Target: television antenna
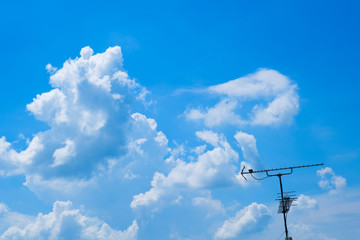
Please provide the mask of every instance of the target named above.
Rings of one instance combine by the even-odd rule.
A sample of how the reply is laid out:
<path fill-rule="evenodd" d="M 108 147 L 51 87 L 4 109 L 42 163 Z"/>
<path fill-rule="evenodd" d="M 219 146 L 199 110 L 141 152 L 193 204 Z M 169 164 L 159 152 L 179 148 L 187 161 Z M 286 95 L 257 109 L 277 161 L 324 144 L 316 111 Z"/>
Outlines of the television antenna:
<path fill-rule="evenodd" d="M 246 181 L 248 179 L 243 175 L 248 174 L 250 174 L 254 179 L 258 180 L 262 180 L 269 177 L 273 177 L 277 176 L 279 180 L 281 193 L 281 198 L 277 199 L 275 199 L 280 201 L 278 212 L 283 214 L 284 224 L 286 237 L 285 240 L 292 240 L 292 238 L 288 236 L 287 221 L 287 213 L 289 212 L 291 205 L 292 207 L 293 202 L 297 200 L 296 196 L 293 194 L 291 194 L 295 192 L 283 192 L 282 179 L 280 178 L 284 175 L 289 175 L 293 173 L 293 169 L 309 167 L 321 166 L 325 164 L 321 163 L 318 164 L 315 164 L 298 166 L 279 168 L 260 170 L 255 171 L 252 169 L 247 170 L 249 171 L 243 171 L 245 170 L 245 166 L 241 169 L 241 174 Z M 258 173 L 266 173 L 266 176 L 261 178 L 257 178 L 253 175 Z M 280 171 L 285 171 L 283 170 L 287 170 L 287 172 L 282 172 Z M 273 172 L 277 172 L 278 173 L 273 173 Z"/>

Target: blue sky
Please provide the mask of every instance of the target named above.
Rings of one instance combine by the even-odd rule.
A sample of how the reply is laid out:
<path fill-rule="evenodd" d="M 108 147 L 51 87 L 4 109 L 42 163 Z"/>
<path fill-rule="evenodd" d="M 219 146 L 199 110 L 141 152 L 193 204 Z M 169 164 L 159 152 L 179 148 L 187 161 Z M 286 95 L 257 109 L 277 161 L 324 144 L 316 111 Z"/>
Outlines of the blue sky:
<path fill-rule="evenodd" d="M 242 165 L 258 169 L 301 165 L 322 162 L 324 167 L 300 169 L 284 179 L 284 189 L 296 191 L 299 197 L 298 205 L 288 214 L 290 235 L 295 239 L 334 239 L 355 238 L 359 236 L 360 202 L 359 164 L 360 142 L 358 137 L 360 117 L 359 82 L 359 16 L 360 4 L 356 1 L 106 1 L 99 3 L 84 1 L 3 1 L 0 5 L 1 52 L 0 127 L 0 239 L 278 239 L 283 232 L 281 216 L 277 214 L 276 194 L 279 190 L 277 178 L 245 182 L 239 174 Z"/>

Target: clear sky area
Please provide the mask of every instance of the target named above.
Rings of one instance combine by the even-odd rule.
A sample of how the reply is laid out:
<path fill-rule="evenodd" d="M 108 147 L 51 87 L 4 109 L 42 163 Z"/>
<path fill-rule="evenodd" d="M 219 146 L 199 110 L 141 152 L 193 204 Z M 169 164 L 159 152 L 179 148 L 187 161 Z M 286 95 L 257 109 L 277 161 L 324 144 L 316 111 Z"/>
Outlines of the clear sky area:
<path fill-rule="evenodd" d="M 283 216 L 278 212 L 280 185 L 277 177 L 267 177 L 264 173 L 243 177 L 240 171 L 259 170 L 322 163 L 322 166 L 294 169 L 293 173 L 282 177 L 284 192 L 295 191 L 297 200 L 287 215 L 289 234 L 295 240 L 330 240 L 359 239 L 360 235 L 360 100 L 359 96 L 360 40 L 360 1 L 186 1 L 4 1 L 0 2 L 0 104 L 0 239 L 146 240 L 159 239 L 189 240 L 228 239 L 272 240 L 285 239 Z"/>

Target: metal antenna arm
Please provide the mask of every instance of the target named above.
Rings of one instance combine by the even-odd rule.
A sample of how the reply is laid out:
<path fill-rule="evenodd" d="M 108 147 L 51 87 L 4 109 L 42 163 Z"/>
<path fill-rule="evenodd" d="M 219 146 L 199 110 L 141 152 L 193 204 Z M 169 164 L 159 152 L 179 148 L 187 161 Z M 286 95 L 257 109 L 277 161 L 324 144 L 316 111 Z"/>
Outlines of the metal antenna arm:
<path fill-rule="evenodd" d="M 289 175 L 293 173 L 293 169 L 291 166 L 290 169 L 292 171 L 285 173 L 271 174 L 267 173 L 270 171 L 266 171 L 267 176 L 270 177 L 282 175 Z"/>
<path fill-rule="evenodd" d="M 241 171 L 241 174 L 243 178 L 247 181 L 246 176 L 245 178 L 244 173 L 245 165 L 244 165 Z"/>
<path fill-rule="evenodd" d="M 241 175 L 243 176 L 245 180 L 247 180 L 245 176 L 243 175 L 248 174 L 260 173 L 265 172 L 269 177 L 272 176 L 277 176 L 277 174 L 271 174 L 268 172 L 279 171 L 286 170 L 290 170 L 290 172 L 288 173 L 284 173 L 281 175 L 288 175 L 292 173 L 294 168 L 300 168 L 311 167 L 325 165 L 322 163 L 318 163 L 320 164 L 303 165 L 299 166 L 286 167 L 282 168 L 278 168 L 262 170 L 257 170 L 249 169 L 248 171 L 244 171 L 246 167 L 244 165 L 241 171 Z"/>
<path fill-rule="evenodd" d="M 251 172 L 250 174 L 253 178 L 257 180 L 261 180 L 265 179 L 269 177 L 269 175 L 266 176 L 261 178 L 256 178 Z"/>

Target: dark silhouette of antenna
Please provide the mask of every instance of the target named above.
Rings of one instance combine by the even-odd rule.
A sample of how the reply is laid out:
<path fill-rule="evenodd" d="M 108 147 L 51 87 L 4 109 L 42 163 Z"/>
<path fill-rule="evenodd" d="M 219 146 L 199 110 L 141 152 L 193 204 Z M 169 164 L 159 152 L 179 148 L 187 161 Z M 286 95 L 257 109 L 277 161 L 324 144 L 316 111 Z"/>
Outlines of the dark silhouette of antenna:
<path fill-rule="evenodd" d="M 287 213 L 289 212 L 290 208 L 297 199 L 295 194 L 291 194 L 295 192 L 285 192 L 285 197 L 284 195 L 281 176 L 285 175 L 289 175 L 293 173 L 293 169 L 300 168 L 319 166 L 323 165 L 323 163 L 319 163 L 321 164 L 315 164 L 298 166 L 279 168 L 262 170 L 254 171 L 253 169 L 249 169 L 246 173 L 244 170 L 245 170 L 245 165 L 242 169 L 241 174 L 244 178 L 246 180 L 245 174 L 250 174 L 254 179 L 258 180 L 262 180 L 269 177 L 273 177 L 277 176 L 279 178 L 281 194 L 281 198 L 275 200 L 279 200 L 280 204 L 279 205 L 278 213 L 282 213 L 283 215 L 284 222 L 285 232 L 286 235 L 285 240 L 292 240 L 292 238 L 288 236 L 287 221 Z M 257 178 L 253 175 L 257 173 L 262 173 L 265 172 L 266 176 L 262 178 Z M 269 173 L 277 171 L 282 171 L 284 170 L 289 170 L 291 171 L 272 174 Z"/>

